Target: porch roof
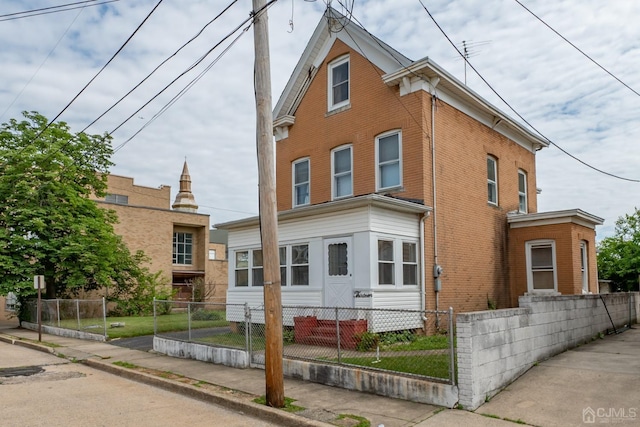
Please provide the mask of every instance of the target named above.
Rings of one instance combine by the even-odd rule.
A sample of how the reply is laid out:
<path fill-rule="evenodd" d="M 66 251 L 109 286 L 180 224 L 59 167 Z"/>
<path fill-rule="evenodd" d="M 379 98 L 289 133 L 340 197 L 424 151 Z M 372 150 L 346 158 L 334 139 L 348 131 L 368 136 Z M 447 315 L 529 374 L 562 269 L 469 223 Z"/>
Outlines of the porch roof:
<path fill-rule="evenodd" d="M 385 208 L 399 212 L 422 214 L 429 214 L 433 208 L 418 203 L 379 194 L 368 194 L 350 198 L 332 201 L 315 205 L 300 207 L 284 211 L 278 212 L 278 221 L 302 218 L 316 215 L 341 211 L 347 209 L 356 208 L 366 206 Z M 214 225 L 215 228 L 228 230 L 242 228 L 259 225 L 260 216 L 255 216 L 239 220 Z"/>
<path fill-rule="evenodd" d="M 542 212 L 526 214 L 518 213 L 508 213 L 507 220 L 510 228 L 519 228 L 558 224 L 563 223 L 575 223 L 593 229 L 598 225 L 602 225 L 605 220 L 580 209 L 571 209 L 569 210 Z"/>

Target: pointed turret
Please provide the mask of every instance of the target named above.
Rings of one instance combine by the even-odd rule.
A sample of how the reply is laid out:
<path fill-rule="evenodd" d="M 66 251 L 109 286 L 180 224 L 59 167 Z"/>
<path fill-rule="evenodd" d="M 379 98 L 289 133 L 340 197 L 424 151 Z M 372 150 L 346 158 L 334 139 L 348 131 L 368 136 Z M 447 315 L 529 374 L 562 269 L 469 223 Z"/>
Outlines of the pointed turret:
<path fill-rule="evenodd" d="M 194 196 L 191 191 L 191 180 L 186 160 L 185 160 L 180 180 L 180 190 L 176 197 L 172 207 L 175 210 L 187 212 L 196 213 L 198 208 Z"/>

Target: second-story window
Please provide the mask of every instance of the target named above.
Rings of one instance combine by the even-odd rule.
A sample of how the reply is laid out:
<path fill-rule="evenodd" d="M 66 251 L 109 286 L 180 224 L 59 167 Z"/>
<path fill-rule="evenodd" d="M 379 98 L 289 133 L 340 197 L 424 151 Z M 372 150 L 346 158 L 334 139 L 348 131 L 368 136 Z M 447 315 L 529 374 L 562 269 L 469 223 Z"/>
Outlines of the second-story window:
<path fill-rule="evenodd" d="M 349 82 L 349 56 L 345 56 L 329 64 L 328 69 L 328 110 L 330 111 L 349 104 L 349 97 L 350 93 Z"/>
<path fill-rule="evenodd" d="M 332 154 L 332 165 L 333 185 L 332 190 L 333 198 L 339 198 L 353 195 L 352 182 L 352 163 L 351 146 L 336 148 Z"/>
<path fill-rule="evenodd" d="M 105 198 L 105 201 L 109 203 L 124 204 L 128 204 L 128 197 L 127 195 L 115 194 L 107 194 Z"/>
<path fill-rule="evenodd" d="M 527 213 L 528 209 L 527 196 L 527 176 L 525 171 L 519 170 L 518 173 L 518 183 L 519 205 L 519 212 L 523 213 Z"/>
<path fill-rule="evenodd" d="M 377 186 L 376 191 L 402 186 L 402 182 L 401 178 L 402 174 L 401 159 L 401 132 L 394 131 L 377 136 L 376 140 Z"/>
<path fill-rule="evenodd" d="M 498 192 L 497 169 L 497 161 L 494 157 L 490 156 L 487 159 L 487 174 L 488 196 L 488 202 L 494 205 L 498 205 Z"/>
<path fill-rule="evenodd" d="M 297 161 L 293 164 L 293 207 L 308 205 L 310 202 L 310 163 L 308 158 Z"/>
<path fill-rule="evenodd" d="M 173 237 L 173 264 L 179 264 L 192 265 L 192 255 L 193 237 L 192 233 L 188 233 L 174 232 Z"/>

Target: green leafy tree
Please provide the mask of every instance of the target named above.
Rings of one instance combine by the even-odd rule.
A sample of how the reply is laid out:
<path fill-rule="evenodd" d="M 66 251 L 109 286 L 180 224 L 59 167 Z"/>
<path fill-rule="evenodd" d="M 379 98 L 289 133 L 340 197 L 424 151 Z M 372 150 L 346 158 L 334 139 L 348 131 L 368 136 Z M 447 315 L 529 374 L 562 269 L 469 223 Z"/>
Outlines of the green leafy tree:
<path fill-rule="evenodd" d="M 598 271 L 600 279 L 607 279 L 611 280 L 618 290 L 627 291 L 638 290 L 639 286 L 640 266 L 640 211 L 637 207 L 633 213 L 624 215 L 616 221 L 616 226 L 614 235 L 606 238 L 601 241 L 598 247 Z"/>
<path fill-rule="evenodd" d="M 4 273 L 0 280 L 0 294 L 17 293 L 20 302 L 33 295 L 33 276 L 39 274 L 45 275 L 47 298 L 70 296 L 81 290 L 109 288 L 109 293 L 115 296 L 128 292 L 141 280 L 148 280 L 150 274 L 142 266 L 146 259 L 143 253 L 131 254 L 119 236 L 114 233 L 113 225 L 118 220 L 114 211 L 102 209 L 89 197 L 93 194 L 99 197 L 106 195 L 106 180 L 112 152 L 109 135 L 72 134 L 68 125 L 62 121 L 48 125 L 46 117 L 34 112 L 25 112 L 23 121 L 12 120 L 0 126 L 0 237 L 0 267 Z"/>

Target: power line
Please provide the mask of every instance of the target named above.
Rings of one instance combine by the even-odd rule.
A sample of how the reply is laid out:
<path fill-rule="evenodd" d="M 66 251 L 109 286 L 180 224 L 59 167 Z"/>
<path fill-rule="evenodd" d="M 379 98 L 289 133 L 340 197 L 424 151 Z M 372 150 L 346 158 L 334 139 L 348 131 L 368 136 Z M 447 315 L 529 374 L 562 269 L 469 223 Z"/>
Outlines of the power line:
<path fill-rule="evenodd" d="M 214 22 L 234 5 L 239 0 L 233 0 L 229 5 L 224 8 L 221 12 L 203 26 L 198 33 L 197 33 L 157 66 L 144 78 L 124 95 L 110 107 L 94 120 L 84 128 L 81 132 L 85 132 L 90 127 L 103 117 L 134 91 L 139 87 L 157 71 L 161 67 L 167 62 L 174 57 L 184 48 L 192 42 L 202 34 L 206 28 Z"/>
<path fill-rule="evenodd" d="M 99 0 L 88 0 L 77 2 L 62 5 L 36 9 L 8 14 L 0 15 L 0 22 L 20 19 L 49 14 L 69 11 L 71 10 L 100 5 L 116 2 L 121 0 L 106 0 L 99 3 L 93 3 Z M 77 5 L 83 5 L 81 6 L 75 6 Z M 92 3 L 94 4 L 87 4 Z"/>
<path fill-rule="evenodd" d="M 71 28 L 86 6 L 85 4 L 80 10 L 68 26 L 64 32 L 59 38 L 37 69 L 24 86 L 0 116 L 0 121 L 9 110 L 15 103 L 20 97 L 25 90 L 30 84 L 55 50 Z"/>
<path fill-rule="evenodd" d="M 595 60 L 569 40 L 538 16 L 524 5 L 518 0 L 513 0 L 543 24 L 575 49 L 579 52 L 590 61 L 606 73 L 617 81 L 636 95 L 640 97 L 640 93 L 631 87 Z"/>
<path fill-rule="evenodd" d="M 600 169 L 582 160 L 576 156 L 570 153 L 553 141 L 548 138 L 528 121 L 498 93 L 478 71 L 456 46 L 436 20 L 424 4 L 422 0 L 418 0 L 418 1 L 434 23 L 447 40 L 458 53 L 466 62 L 469 66 L 480 78 L 495 95 L 515 114 L 526 124 L 543 138 L 562 152 L 585 166 L 602 174 L 618 179 L 631 182 L 636 182 L 640 183 L 640 180 L 623 177 Z"/>
<path fill-rule="evenodd" d="M 94 76 L 73 98 L 40 132 L 16 154 L 18 156 L 31 145 L 55 122 L 88 87 L 116 57 L 124 48 L 155 11 L 164 0 L 159 0 L 159 1 L 134 31 L 106 63 Z M 48 158 L 70 143 L 70 140 L 66 144 L 49 154 Z M 6 161 L 2 166 L 6 166 Z"/>

